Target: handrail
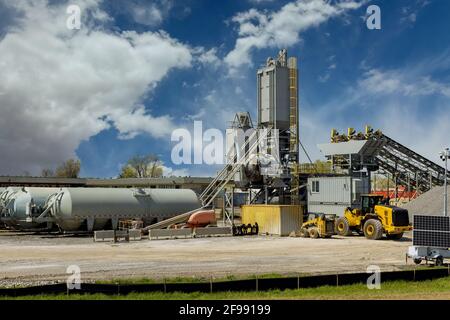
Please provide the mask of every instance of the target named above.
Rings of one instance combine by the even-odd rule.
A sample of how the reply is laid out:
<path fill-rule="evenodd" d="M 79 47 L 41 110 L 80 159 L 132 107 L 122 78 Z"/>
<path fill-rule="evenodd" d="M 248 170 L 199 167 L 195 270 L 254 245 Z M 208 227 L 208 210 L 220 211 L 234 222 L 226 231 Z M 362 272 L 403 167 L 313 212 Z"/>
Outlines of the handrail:
<path fill-rule="evenodd" d="M 200 200 L 201 200 L 204 207 L 209 206 L 212 202 L 223 189 L 230 181 L 235 173 L 239 170 L 241 166 L 247 164 L 250 160 L 249 155 L 255 151 L 263 137 L 262 135 L 258 135 L 258 131 L 256 129 L 255 131 L 241 148 L 240 150 L 244 149 L 244 156 L 237 162 L 231 165 L 231 170 L 228 169 L 230 165 L 226 165 L 222 170 L 200 196 Z M 256 141 L 245 152 L 245 149 L 252 141 L 255 134 L 257 136 Z M 237 160 L 237 153 L 233 159 Z M 215 184 L 219 182 L 218 186 Z M 271 130 L 268 127 L 267 130 Z"/>

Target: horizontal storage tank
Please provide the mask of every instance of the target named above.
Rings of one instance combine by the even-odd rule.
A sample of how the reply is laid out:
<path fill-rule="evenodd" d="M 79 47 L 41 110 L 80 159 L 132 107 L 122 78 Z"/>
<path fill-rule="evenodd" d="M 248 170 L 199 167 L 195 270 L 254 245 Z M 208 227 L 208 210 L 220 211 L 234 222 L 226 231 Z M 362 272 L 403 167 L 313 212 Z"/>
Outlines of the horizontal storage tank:
<path fill-rule="evenodd" d="M 2 221 L 8 226 L 15 229 L 39 229 L 48 227 L 45 223 L 41 223 L 26 221 L 29 217 L 37 215 L 41 211 L 49 196 L 59 191 L 60 188 L 23 187 L 22 188 L 17 187 L 8 189 L 8 193 L 5 197 L 4 209 L 2 213 Z"/>
<path fill-rule="evenodd" d="M 62 188 L 60 192 L 52 196 L 48 202 L 49 210 L 49 216 L 52 217 L 61 229 L 67 231 L 73 231 L 83 229 L 91 231 L 103 228 L 108 221 L 112 221 L 112 227 L 116 229 L 118 219 L 143 219 L 146 224 L 163 220 L 201 207 L 197 194 L 193 191 L 189 189 L 138 189 L 116 188 Z"/>
<path fill-rule="evenodd" d="M 266 205 L 262 204 L 260 205 L 246 205 L 242 206 L 242 223 L 254 225 L 256 222 L 258 225 L 260 234 L 287 236 L 292 232 L 299 230 L 303 221 L 303 207 L 299 205 Z"/>

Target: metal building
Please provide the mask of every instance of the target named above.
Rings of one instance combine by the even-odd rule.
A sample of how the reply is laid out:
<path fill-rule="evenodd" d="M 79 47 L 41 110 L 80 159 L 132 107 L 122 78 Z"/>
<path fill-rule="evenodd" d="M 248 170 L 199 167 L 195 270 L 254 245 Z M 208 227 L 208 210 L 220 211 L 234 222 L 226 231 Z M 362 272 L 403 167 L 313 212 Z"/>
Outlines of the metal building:
<path fill-rule="evenodd" d="M 349 176 L 327 176 L 325 177 L 312 177 L 308 178 L 307 192 L 308 192 L 307 200 L 308 206 L 308 212 L 317 213 L 335 214 L 338 216 L 342 216 L 346 208 L 360 205 L 360 195 L 370 193 L 370 182 L 367 176 L 357 178 Z"/>

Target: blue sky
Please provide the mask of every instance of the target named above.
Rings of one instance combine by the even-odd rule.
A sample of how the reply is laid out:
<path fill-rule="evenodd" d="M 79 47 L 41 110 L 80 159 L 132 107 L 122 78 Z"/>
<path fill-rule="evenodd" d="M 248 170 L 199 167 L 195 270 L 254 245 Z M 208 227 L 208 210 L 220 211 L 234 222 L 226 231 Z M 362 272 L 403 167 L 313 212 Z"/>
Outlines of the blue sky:
<path fill-rule="evenodd" d="M 335 1 L 274 1 L 266 0 L 210 1 L 191 0 L 119 1 L 84 0 L 69 2 L 82 8 L 82 27 L 78 31 L 64 30 L 66 2 L 29 0 L 13 5 L 0 0 L 0 57 L 5 57 L 0 67 L 0 106 L 8 116 L 0 119 L 1 146 L 4 151 L 0 174 L 19 174 L 26 170 L 37 174 L 43 167 L 53 167 L 70 156 L 77 156 L 82 162 L 82 177 L 115 177 L 126 160 L 136 154 L 156 153 L 161 156 L 168 174 L 199 176 L 212 175 L 220 166 L 194 165 L 177 166 L 171 163 L 171 131 L 176 128 L 191 128 L 194 120 L 202 120 L 204 128 L 225 129 L 236 111 L 249 111 L 256 121 L 256 69 L 283 47 L 299 58 L 300 76 L 300 138 L 314 160 L 322 157 L 315 144 L 328 141 L 331 127 L 343 131 L 350 125 L 360 130 L 368 123 L 437 162 L 437 153 L 450 142 L 448 131 L 450 118 L 450 2 L 445 0 Z M 368 30 L 365 23 L 366 8 L 374 3 L 381 8 L 382 30 Z"/>

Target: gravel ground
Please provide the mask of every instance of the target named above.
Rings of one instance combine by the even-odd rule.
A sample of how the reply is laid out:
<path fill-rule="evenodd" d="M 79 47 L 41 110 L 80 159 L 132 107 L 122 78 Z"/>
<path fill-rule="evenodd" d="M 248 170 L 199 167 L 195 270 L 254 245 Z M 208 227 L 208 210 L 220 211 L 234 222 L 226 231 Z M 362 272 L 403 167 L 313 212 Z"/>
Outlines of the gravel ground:
<path fill-rule="evenodd" d="M 229 275 L 248 275 L 274 273 L 283 274 L 310 273 L 365 272 L 368 265 L 375 264 L 383 270 L 398 270 L 404 268 L 407 248 L 411 243 L 411 234 L 406 235 L 401 241 L 382 240 L 378 241 L 367 240 L 363 237 L 335 237 L 331 239 L 313 239 L 257 236 L 249 237 L 232 237 L 172 240 L 145 240 L 127 243 L 94 243 L 91 237 L 68 237 L 48 235 L 15 234 L 0 231 L 0 287 L 19 285 L 29 285 L 60 282 L 67 278 L 66 270 L 69 265 L 79 265 L 83 282 L 124 278 L 171 278 L 180 276 L 221 277 Z"/>

